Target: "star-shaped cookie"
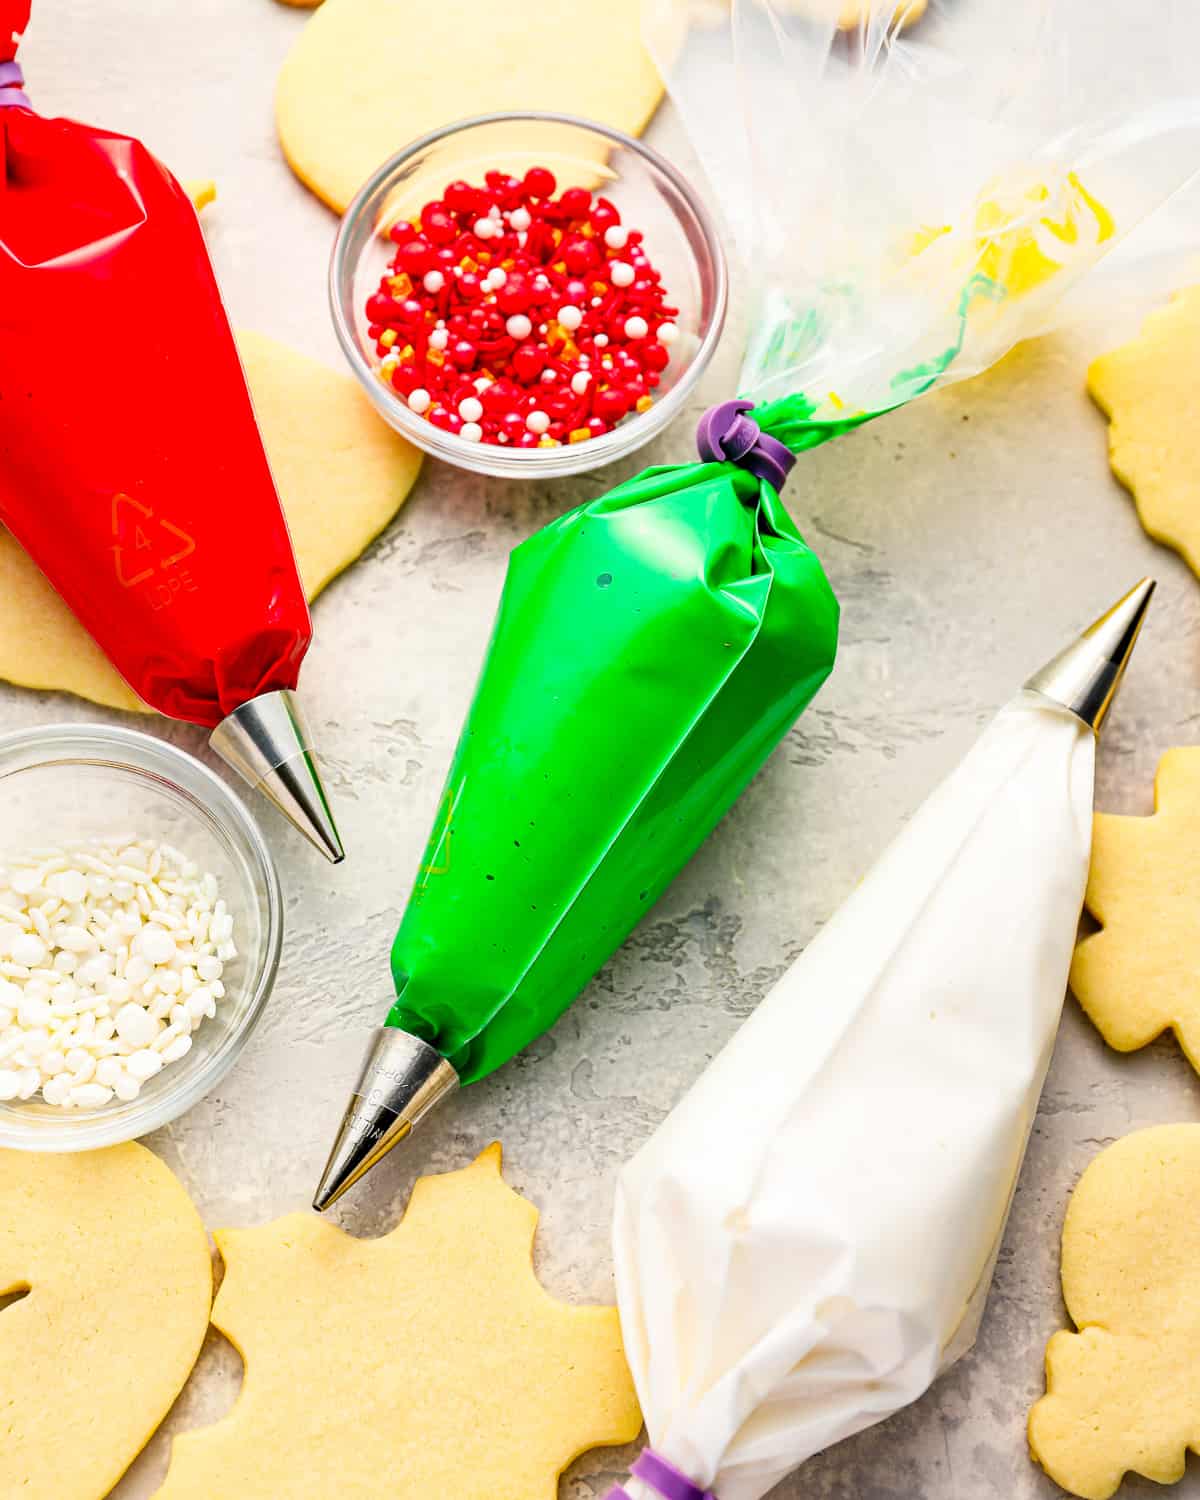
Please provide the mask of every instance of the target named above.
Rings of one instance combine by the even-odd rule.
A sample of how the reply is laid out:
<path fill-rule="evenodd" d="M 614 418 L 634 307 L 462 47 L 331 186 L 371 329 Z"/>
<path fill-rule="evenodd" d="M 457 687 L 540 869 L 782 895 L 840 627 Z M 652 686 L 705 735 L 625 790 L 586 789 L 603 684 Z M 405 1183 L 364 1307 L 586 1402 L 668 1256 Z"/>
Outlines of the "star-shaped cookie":
<path fill-rule="evenodd" d="M 559 1473 L 588 1447 L 630 1441 L 642 1423 L 613 1307 L 571 1307 L 548 1296 L 530 1264 L 537 1212 L 500 1178 L 500 1148 L 494 1145 L 465 1170 L 419 1180 L 401 1226 L 378 1240 L 359 1240 L 312 1215 L 296 1214 L 260 1228 L 217 1233 L 226 1271 L 212 1319 L 241 1352 L 246 1365 L 243 1389 L 229 1418 L 176 1438 L 169 1473 L 155 1500 L 461 1500 L 555 1500 Z"/>

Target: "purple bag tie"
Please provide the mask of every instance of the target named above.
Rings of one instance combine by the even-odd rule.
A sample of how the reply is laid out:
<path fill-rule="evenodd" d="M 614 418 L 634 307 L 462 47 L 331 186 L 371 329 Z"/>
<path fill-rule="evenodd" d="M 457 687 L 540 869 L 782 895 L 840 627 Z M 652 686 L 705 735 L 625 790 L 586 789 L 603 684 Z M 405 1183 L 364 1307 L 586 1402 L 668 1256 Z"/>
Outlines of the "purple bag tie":
<path fill-rule="evenodd" d="M 754 403 L 748 400 L 731 400 L 709 408 L 700 420 L 697 430 L 697 444 L 701 458 L 707 461 L 728 461 L 746 469 L 780 491 L 797 458 L 782 442 L 761 432 L 759 425 L 745 414 L 753 409 Z"/>
<path fill-rule="evenodd" d="M 0 62 L 0 107 L 9 106 L 21 106 L 27 108 L 32 108 L 29 98 L 23 91 L 24 79 L 23 71 L 18 63 L 14 61 Z"/>
<path fill-rule="evenodd" d="M 711 1492 L 703 1490 L 673 1465 L 649 1449 L 645 1449 L 631 1468 L 631 1474 L 654 1489 L 663 1500 L 717 1500 Z M 621 1485 L 611 1489 L 605 1500 L 631 1500 L 626 1489 Z"/>

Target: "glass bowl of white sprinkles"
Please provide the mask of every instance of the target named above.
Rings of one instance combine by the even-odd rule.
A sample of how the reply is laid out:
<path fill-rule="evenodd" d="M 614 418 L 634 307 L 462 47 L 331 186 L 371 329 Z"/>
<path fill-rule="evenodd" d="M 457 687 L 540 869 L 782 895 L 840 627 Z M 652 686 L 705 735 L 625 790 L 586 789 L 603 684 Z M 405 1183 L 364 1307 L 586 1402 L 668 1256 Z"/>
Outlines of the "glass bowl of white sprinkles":
<path fill-rule="evenodd" d="M 239 1056 L 264 1008 L 276 978 L 284 926 L 281 893 L 271 854 L 249 811 L 222 781 L 192 756 L 150 735 L 108 725 L 59 725 L 0 735 L 0 1147 L 53 1152 L 95 1149 L 145 1135 L 186 1111 L 218 1083 Z"/>

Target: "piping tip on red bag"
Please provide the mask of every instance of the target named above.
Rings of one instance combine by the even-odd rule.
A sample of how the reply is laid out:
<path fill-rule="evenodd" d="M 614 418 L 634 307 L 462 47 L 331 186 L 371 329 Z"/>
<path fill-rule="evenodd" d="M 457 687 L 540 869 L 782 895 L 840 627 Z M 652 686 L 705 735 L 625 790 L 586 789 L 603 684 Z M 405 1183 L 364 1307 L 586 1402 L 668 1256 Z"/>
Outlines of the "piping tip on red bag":
<path fill-rule="evenodd" d="M 256 697 L 232 712 L 211 732 L 210 746 L 255 789 L 263 793 L 290 822 L 335 865 L 345 859 L 342 843 L 323 787 L 307 725 L 294 694 L 284 689 Z"/>
<path fill-rule="evenodd" d="M 304 589 L 236 346 L 193 204 L 171 173 L 139 141 L 65 118 L 43 118 L 31 104 L 14 53 L 29 13 L 28 0 L 0 0 L 0 107 L 0 131 L 0 455 L 0 518 L 143 701 L 169 717 L 208 728 L 216 751 L 335 864 L 344 855 L 294 690 L 313 633 Z M 63 346 L 64 321 L 85 340 L 78 355 Z"/>

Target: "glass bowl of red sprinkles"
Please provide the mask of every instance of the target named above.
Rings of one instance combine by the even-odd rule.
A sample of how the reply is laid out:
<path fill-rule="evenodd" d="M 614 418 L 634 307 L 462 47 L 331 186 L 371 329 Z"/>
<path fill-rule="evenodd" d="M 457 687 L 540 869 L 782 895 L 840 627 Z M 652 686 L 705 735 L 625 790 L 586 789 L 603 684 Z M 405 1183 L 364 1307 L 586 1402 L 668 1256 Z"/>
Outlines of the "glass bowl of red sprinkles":
<path fill-rule="evenodd" d="M 568 114 L 498 113 L 466 120 L 426 135 L 387 161 L 363 186 L 344 216 L 331 262 L 330 295 L 336 333 L 353 370 L 388 424 L 426 451 L 465 469 L 505 477 L 552 477 L 597 467 L 629 454 L 654 437 L 682 409 L 720 339 L 727 303 L 727 270 L 713 219 L 684 176 L 652 148 L 618 131 Z"/>

